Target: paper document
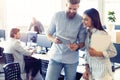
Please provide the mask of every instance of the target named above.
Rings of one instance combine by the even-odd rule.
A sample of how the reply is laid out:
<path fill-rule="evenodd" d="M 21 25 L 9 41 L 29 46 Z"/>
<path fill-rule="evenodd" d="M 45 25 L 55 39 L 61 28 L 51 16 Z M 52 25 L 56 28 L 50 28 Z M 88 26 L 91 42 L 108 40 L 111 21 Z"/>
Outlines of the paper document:
<path fill-rule="evenodd" d="M 70 40 L 57 36 L 58 39 L 62 41 L 62 44 L 70 44 L 71 43 Z"/>
<path fill-rule="evenodd" d="M 111 39 L 110 35 L 98 34 L 93 34 L 91 38 L 91 47 L 98 51 L 103 51 L 107 49 L 111 41 Z"/>

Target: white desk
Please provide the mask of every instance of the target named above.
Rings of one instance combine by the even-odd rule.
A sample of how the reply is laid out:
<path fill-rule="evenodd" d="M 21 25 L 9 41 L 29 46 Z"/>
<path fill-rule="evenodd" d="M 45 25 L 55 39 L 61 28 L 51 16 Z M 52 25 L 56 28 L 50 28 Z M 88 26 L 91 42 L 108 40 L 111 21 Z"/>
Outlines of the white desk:
<path fill-rule="evenodd" d="M 31 56 L 37 59 L 48 60 L 50 59 L 50 55 L 46 54 L 37 54 L 35 53 Z"/>
<path fill-rule="evenodd" d="M 85 66 L 82 65 L 86 62 L 85 61 L 83 58 L 79 58 L 79 64 L 77 68 L 77 72 L 82 73 L 85 71 Z M 50 54 L 33 54 L 32 57 L 39 59 L 45 60 L 49 60 L 50 58 Z"/>

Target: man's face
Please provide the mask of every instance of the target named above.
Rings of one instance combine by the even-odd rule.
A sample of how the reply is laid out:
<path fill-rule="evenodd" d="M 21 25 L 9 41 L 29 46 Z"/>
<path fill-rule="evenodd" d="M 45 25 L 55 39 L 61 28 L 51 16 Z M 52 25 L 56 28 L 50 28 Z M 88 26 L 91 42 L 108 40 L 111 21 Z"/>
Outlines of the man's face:
<path fill-rule="evenodd" d="M 17 32 L 17 34 L 15 34 L 15 38 L 18 39 L 20 39 L 21 35 L 20 36 L 20 32 Z"/>
<path fill-rule="evenodd" d="M 77 12 L 78 7 L 79 9 L 79 4 L 73 4 L 67 3 L 66 6 L 67 10 L 66 13 L 68 14 L 66 14 L 69 19 L 73 19 L 75 16 Z"/>

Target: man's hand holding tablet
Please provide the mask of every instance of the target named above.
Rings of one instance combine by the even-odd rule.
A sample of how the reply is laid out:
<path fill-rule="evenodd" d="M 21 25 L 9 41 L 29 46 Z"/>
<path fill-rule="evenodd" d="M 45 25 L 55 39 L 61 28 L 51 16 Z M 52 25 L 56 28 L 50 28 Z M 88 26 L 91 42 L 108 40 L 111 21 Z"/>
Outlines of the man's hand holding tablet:
<path fill-rule="evenodd" d="M 71 43 L 70 40 L 57 36 L 57 40 L 58 38 L 60 40 L 62 44 L 70 44 Z"/>

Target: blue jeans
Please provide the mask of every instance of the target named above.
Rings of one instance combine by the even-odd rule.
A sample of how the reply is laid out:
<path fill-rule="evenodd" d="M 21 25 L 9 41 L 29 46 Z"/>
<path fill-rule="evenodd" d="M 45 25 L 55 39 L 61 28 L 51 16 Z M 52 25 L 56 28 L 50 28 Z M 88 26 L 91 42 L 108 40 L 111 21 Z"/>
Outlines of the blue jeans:
<path fill-rule="evenodd" d="M 57 62 L 53 60 L 50 60 L 48 66 L 47 72 L 45 80 L 58 80 L 59 77 L 63 68 L 64 68 L 65 76 L 65 80 L 75 80 L 76 76 L 76 72 L 78 64 L 78 62 L 77 62 L 73 64 L 68 64 Z"/>

